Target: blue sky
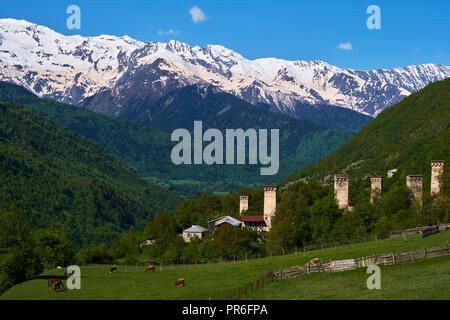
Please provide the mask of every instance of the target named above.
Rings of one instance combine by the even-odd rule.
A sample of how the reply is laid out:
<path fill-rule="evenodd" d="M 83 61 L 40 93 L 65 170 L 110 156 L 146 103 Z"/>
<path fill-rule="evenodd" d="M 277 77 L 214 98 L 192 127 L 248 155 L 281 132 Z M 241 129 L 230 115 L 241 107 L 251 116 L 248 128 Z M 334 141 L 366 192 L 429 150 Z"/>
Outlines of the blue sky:
<path fill-rule="evenodd" d="M 424 63 L 438 63 L 450 65 L 450 0 L 409 1 L 405 0 L 375 0 L 303 1 L 229 0 L 225 1 L 207 0 L 132 0 L 128 1 L 48 0 L 38 1 L 0 0 L 0 17 L 22 19 L 47 26 L 64 34 L 77 34 L 92 36 L 103 34 L 126 35 L 144 41 L 157 41 L 166 42 L 171 39 L 177 39 L 192 45 L 220 44 L 238 52 L 250 59 L 265 57 L 310 60 L 321 59 L 336 66 L 360 69 L 389 68 Z M 81 8 L 81 30 L 69 30 L 66 26 L 66 7 L 75 4 Z M 368 30 L 366 20 L 371 15 L 366 13 L 367 7 L 373 4 L 381 8 L 381 30 Z M 189 10 L 196 6 L 204 13 L 204 20 L 199 10 L 193 12 L 195 20 Z M 351 50 L 338 49 L 340 43 L 345 49 L 350 47 L 351 43 Z"/>

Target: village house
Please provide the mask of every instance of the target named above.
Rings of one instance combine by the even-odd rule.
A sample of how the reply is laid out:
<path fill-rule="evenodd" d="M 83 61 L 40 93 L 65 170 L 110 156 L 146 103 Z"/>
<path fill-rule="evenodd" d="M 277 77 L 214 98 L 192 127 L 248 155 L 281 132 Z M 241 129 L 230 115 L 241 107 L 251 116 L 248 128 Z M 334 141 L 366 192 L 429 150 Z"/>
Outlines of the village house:
<path fill-rule="evenodd" d="M 223 224 L 226 223 L 236 227 L 240 227 L 242 223 L 241 221 L 234 218 L 230 216 L 222 216 L 224 217 L 217 218 L 208 222 L 208 230 L 212 232 L 213 231 L 218 227 Z"/>
<path fill-rule="evenodd" d="M 267 227 L 265 220 L 263 215 L 251 215 L 247 216 L 242 216 L 242 228 L 247 227 L 259 232 L 263 232 L 266 231 Z"/>

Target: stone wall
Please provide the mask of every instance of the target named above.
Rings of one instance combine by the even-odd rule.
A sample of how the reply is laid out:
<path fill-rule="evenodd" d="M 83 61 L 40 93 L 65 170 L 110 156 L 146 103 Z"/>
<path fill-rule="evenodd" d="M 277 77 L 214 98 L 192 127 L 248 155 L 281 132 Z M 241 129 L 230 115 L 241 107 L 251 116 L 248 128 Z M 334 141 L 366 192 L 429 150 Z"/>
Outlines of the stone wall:
<path fill-rule="evenodd" d="M 243 211 L 247 211 L 249 206 L 249 196 L 247 195 L 241 195 L 240 198 L 240 206 L 239 213 L 242 213 Z"/>
<path fill-rule="evenodd" d="M 423 176 L 421 175 L 407 175 L 406 180 L 406 184 L 411 190 L 413 198 L 412 200 L 415 201 L 419 201 L 419 203 L 422 203 L 423 187 Z"/>
<path fill-rule="evenodd" d="M 432 196 L 436 196 L 440 194 L 440 183 L 439 179 L 443 172 L 445 161 L 443 160 L 434 160 L 432 161 L 431 162 L 431 194 Z"/>
<path fill-rule="evenodd" d="M 265 185 L 264 188 L 264 220 L 266 224 L 268 232 L 271 229 L 272 225 L 271 226 L 271 221 L 275 213 L 276 207 L 276 198 L 278 187 L 277 185 Z"/>
<path fill-rule="evenodd" d="M 349 188 L 349 180 L 348 175 L 344 174 L 338 174 L 334 175 L 334 190 L 336 199 L 338 203 L 338 205 L 340 209 L 344 209 L 348 208 L 348 204 L 349 200 L 348 196 Z"/>
<path fill-rule="evenodd" d="M 373 203 L 376 198 L 381 196 L 382 186 L 383 179 L 382 176 L 372 176 L 371 179 L 371 185 L 370 202 Z"/>

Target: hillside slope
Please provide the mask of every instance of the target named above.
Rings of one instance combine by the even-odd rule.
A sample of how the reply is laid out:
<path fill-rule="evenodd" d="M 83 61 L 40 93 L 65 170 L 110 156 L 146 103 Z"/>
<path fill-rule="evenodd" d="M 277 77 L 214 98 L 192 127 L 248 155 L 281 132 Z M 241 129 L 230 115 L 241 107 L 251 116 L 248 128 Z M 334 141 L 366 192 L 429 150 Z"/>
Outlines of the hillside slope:
<path fill-rule="evenodd" d="M 304 178 L 323 179 L 330 181 L 334 173 L 348 173 L 354 179 L 363 177 L 370 174 L 385 175 L 387 170 L 395 168 L 399 170 L 394 176 L 403 177 L 407 174 L 424 174 L 424 189 L 429 188 L 430 170 L 430 160 L 450 160 L 450 78 L 430 84 L 422 90 L 412 94 L 399 103 L 384 111 L 351 139 L 326 158 L 311 166 L 285 179 L 283 184 Z"/>
<path fill-rule="evenodd" d="M 7 210 L 11 204 L 15 203 L 19 205 L 34 228 L 56 228 L 66 231 L 77 246 L 84 246 L 89 244 L 110 243 L 121 233 L 133 226 L 143 226 L 159 210 L 172 209 L 181 199 L 168 190 L 148 183 L 140 178 L 128 167 L 116 159 L 97 144 L 78 135 L 58 124 L 39 115 L 27 107 L 16 104 L 0 102 L 0 211 Z"/>

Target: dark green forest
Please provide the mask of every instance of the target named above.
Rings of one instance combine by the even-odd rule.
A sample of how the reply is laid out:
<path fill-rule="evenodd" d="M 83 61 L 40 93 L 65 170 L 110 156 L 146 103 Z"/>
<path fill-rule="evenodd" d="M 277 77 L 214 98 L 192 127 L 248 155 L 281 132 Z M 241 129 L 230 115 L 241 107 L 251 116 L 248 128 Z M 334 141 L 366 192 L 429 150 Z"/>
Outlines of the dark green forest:
<path fill-rule="evenodd" d="M 104 242 L 109 244 L 123 232 L 132 228 L 142 226 L 151 219 L 158 210 L 174 208 L 181 198 L 173 192 L 145 181 L 129 168 L 104 150 L 101 146 L 69 130 L 55 122 L 45 118 L 28 108 L 17 104 L 0 102 L 0 210 L 5 211 L 14 203 L 21 208 L 32 228 L 53 228 L 65 231 L 76 247 L 80 247 Z"/>

